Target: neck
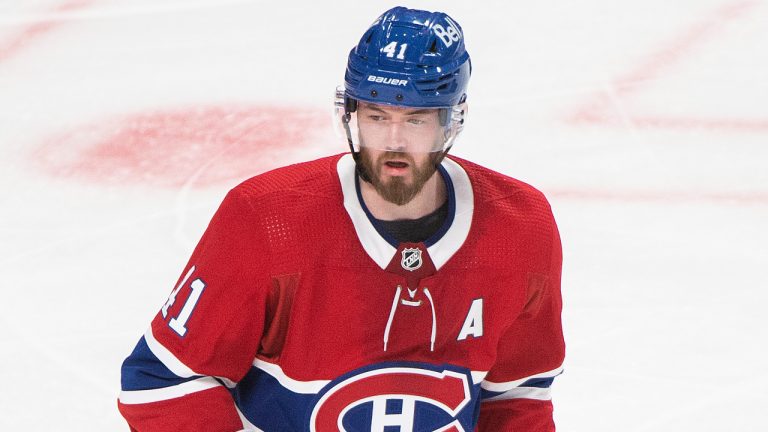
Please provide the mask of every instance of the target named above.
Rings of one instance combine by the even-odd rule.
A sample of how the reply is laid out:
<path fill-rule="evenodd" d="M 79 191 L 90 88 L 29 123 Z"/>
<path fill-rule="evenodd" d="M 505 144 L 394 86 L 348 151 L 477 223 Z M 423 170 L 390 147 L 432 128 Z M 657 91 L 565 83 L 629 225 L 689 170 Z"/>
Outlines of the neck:
<path fill-rule="evenodd" d="M 427 215 L 435 211 L 445 202 L 447 193 L 445 183 L 438 171 L 435 172 L 411 201 L 403 205 L 398 205 L 388 201 L 381 197 L 373 186 L 368 182 L 364 181 L 360 181 L 361 193 L 366 206 L 371 213 L 376 219 L 388 221 L 389 220 L 416 219 Z"/>

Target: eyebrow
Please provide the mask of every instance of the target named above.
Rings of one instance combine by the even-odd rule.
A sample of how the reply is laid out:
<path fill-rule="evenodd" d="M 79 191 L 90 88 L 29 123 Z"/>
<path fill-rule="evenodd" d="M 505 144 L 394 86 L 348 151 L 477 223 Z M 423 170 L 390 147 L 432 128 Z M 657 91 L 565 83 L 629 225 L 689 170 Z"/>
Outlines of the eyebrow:
<path fill-rule="evenodd" d="M 426 108 L 424 109 L 417 109 L 412 111 L 406 112 L 403 114 L 409 116 L 411 115 L 428 114 L 434 111 L 434 109 Z M 386 114 L 388 113 L 384 110 L 380 108 L 376 107 L 372 105 L 364 105 L 365 108 L 382 113 Z"/>

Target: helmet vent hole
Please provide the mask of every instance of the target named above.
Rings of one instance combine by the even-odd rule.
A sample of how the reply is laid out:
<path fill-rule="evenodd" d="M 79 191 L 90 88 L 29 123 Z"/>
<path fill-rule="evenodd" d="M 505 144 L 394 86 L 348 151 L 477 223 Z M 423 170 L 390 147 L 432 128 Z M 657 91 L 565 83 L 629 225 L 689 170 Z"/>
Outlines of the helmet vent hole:
<path fill-rule="evenodd" d="M 436 53 L 437 51 L 437 41 L 435 38 L 432 42 L 431 47 L 430 45 L 429 52 L 432 53 Z"/>

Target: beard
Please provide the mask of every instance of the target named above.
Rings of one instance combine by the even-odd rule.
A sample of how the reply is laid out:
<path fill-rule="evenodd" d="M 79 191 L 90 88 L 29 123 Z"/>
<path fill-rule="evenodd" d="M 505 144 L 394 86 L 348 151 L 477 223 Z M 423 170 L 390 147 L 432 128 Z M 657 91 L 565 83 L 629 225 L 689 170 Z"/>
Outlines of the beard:
<path fill-rule="evenodd" d="M 361 147 L 358 167 L 361 177 L 373 185 L 378 194 L 387 201 L 400 206 L 407 204 L 421 191 L 423 187 L 436 171 L 437 165 L 444 155 L 440 152 L 432 153 L 422 165 L 417 165 L 413 157 L 409 153 L 388 151 L 380 154 L 375 160 L 373 154 L 365 147 Z M 412 170 L 413 180 L 409 183 L 401 176 L 392 176 L 386 181 L 382 179 L 381 171 L 386 161 L 392 159 L 406 161 Z"/>

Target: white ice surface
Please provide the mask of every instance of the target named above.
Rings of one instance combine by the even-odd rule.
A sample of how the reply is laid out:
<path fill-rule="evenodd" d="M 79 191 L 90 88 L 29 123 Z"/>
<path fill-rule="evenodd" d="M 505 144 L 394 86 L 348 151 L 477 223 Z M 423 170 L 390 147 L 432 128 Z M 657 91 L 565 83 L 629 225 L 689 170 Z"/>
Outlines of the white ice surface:
<path fill-rule="evenodd" d="M 768 322 L 768 167 L 768 1 L 663 0 L 587 0 L 575 2 L 411 1 L 410 7 L 448 10 L 463 26 L 474 65 L 468 126 L 454 153 L 534 184 L 549 196 L 559 222 L 564 246 L 564 322 L 568 349 L 565 373 L 553 388 L 558 429 L 565 432 L 768 431 Z M 201 187 L 194 176 L 174 187 L 123 178 L 120 183 L 56 176 L 30 161 L 43 142 L 72 129 L 137 114 L 224 104 L 299 106 L 328 112 L 334 87 L 342 81 L 347 51 L 388 2 L 306 2 L 137 0 L 74 1 L 0 1 L 0 398 L 0 430 L 127 431 L 116 409 L 120 366 L 172 288 L 193 247 L 227 189 L 241 177 Z M 268 155 L 274 166 L 345 150 L 327 130 L 309 147 Z M 604 100 L 601 111 L 615 122 L 574 123 L 567 118 L 594 99 Z M 689 119 L 673 127 L 646 122 L 647 117 Z M 621 79 L 636 70 L 645 73 L 625 92 Z M 742 126 L 711 126 L 714 120 L 741 121 Z M 707 29 L 686 41 L 685 35 L 699 25 Z M 749 129 L 743 122 L 763 124 Z"/>

